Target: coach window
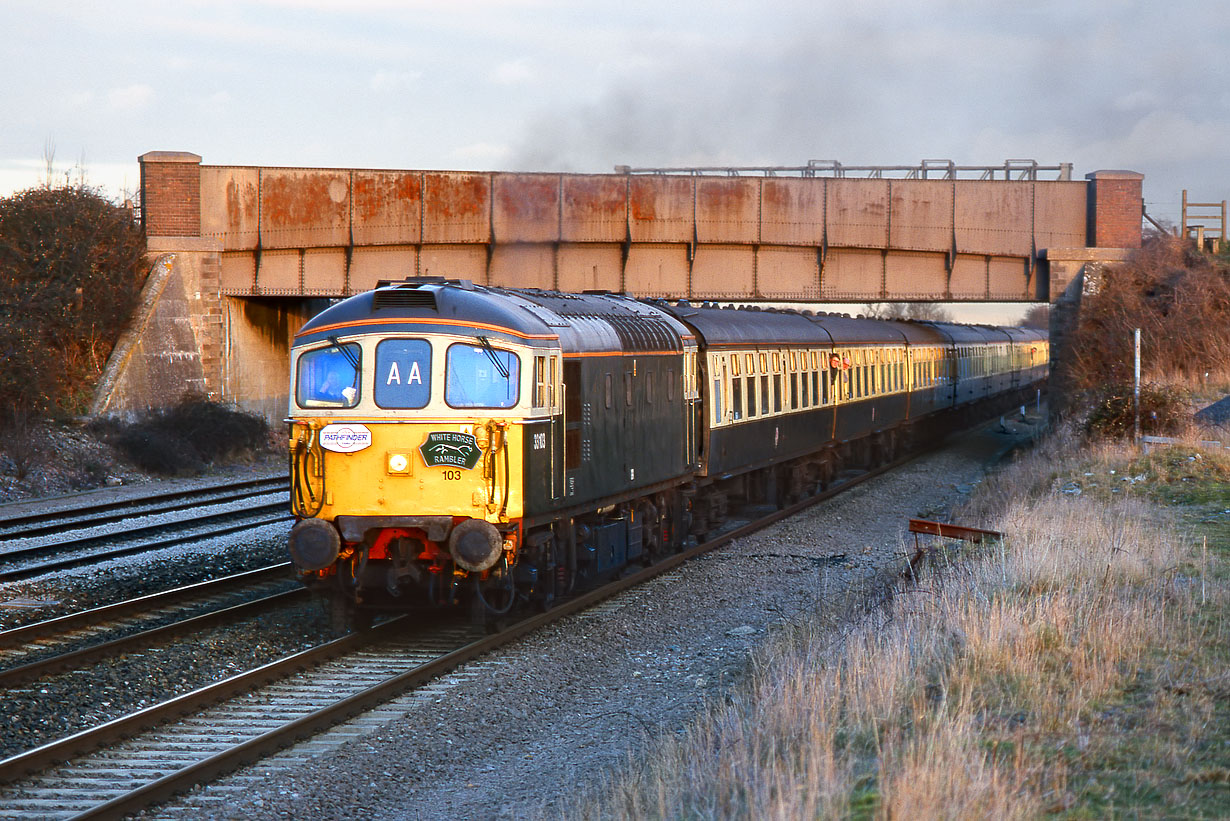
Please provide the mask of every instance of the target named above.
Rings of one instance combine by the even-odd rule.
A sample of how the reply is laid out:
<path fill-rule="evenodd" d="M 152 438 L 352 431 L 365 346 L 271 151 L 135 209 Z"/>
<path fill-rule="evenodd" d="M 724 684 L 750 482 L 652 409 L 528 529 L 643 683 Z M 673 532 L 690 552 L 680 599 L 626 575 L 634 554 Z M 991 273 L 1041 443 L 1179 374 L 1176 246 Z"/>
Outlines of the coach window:
<path fill-rule="evenodd" d="M 742 419 L 742 410 L 743 402 L 742 397 L 743 379 L 739 377 L 734 377 L 732 381 L 731 404 L 733 421 L 738 421 Z M 737 367 L 737 357 L 735 357 L 734 367 Z"/>
<path fill-rule="evenodd" d="M 756 378 L 750 375 L 746 377 L 747 409 L 747 415 L 749 419 L 756 416 L 758 407 L 756 390 Z"/>
<path fill-rule="evenodd" d="M 352 408 L 358 403 L 362 351 L 357 343 L 334 344 L 309 351 L 299 357 L 296 372 L 296 401 L 302 408 Z"/>
<path fill-rule="evenodd" d="M 425 407 L 430 399 L 431 385 L 431 347 L 428 341 L 420 339 L 388 339 L 380 342 L 376 348 L 376 375 L 374 389 L 375 404 L 383 408 L 414 409 Z"/>

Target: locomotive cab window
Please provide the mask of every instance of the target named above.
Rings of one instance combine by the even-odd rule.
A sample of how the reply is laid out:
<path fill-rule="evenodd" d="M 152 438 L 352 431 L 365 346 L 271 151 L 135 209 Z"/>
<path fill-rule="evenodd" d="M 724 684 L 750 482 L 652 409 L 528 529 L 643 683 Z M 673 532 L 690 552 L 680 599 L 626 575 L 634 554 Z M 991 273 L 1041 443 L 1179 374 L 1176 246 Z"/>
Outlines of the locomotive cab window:
<path fill-rule="evenodd" d="M 520 361 L 515 353 L 494 348 L 488 344 L 478 345 L 459 343 L 449 347 L 446 356 L 445 400 L 449 406 L 457 408 L 511 408 L 517 404 L 519 395 Z"/>
<path fill-rule="evenodd" d="M 431 344 L 425 339 L 388 339 L 380 342 L 376 349 L 376 375 L 374 389 L 374 397 L 377 405 L 383 408 L 414 409 L 426 407 L 430 398 L 431 388 Z"/>
<path fill-rule="evenodd" d="M 296 400 L 299 406 L 305 408 L 352 408 L 358 403 L 362 348 L 356 343 L 344 343 L 308 351 L 298 359 L 296 374 Z"/>

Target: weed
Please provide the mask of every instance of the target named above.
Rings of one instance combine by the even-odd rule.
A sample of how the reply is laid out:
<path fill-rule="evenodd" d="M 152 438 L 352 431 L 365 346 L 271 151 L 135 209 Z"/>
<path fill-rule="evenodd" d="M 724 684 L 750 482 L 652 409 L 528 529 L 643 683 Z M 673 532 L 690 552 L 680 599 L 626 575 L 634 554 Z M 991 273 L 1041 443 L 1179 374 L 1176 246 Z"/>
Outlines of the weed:
<path fill-rule="evenodd" d="M 825 610 L 761 652 L 746 690 L 714 708 L 681 737 L 657 741 L 646 758 L 630 762 L 601 793 L 577 800 L 577 817 L 802 817 L 911 818 L 1147 815 L 1151 817 L 1218 817 L 1230 798 L 1230 642 L 1230 573 L 1225 572 L 1230 536 L 1214 529 L 1207 552 L 1182 535 L 1172 510 L 1158 505 L 1190 487 L 1190 498 L 1216 498 L 1225 481 L 1226 456 L 1201 457 L 1182 447 L 1141 455 L 1120 444 L 1101 442 L 1079 449 L 1064 446 L 1068 431 L 1000 473 L 971 507 L 983 522 L 1007 533 L 1002 551 L 961 556 L 915 584 L 876 589 L 882 608 L 870 612 L 855 598 Z"/>

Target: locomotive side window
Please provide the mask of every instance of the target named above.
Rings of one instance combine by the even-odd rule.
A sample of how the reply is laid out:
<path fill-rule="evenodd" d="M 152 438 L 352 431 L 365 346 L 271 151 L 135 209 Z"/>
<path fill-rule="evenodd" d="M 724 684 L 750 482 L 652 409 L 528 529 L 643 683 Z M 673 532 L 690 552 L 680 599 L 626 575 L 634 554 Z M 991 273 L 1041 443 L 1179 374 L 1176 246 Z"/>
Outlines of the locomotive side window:
<path fill-rule="evenodd" d="M 374 396 L 376 404 L 383 408 L 413 409 L 425 407 L 430 400 L 431 384 L 431 347 L 428 341 L 420 339 L 388 339 L 380 342 L 376 349 L 376 358 Z"/>
<path fill-rule="evenodd" d="M 458 343 L 449 347 L 446 356 L 445 400 L 449 406 L 457 408 L 511 408 L 517 404 L 519 395 L 520 360 L 513 352 L 493 348 L 488 343 L 478 346 L 467 343 Z"/>
<path fill-rule="evenodd" d="M 533 381 L 534 387 L 532 408 L 539 409 L 548 407 L 548 388 L 547 357 L 540 355 L 534 357 Z"/>
<path fill-rule="evenodd" d="M 317 349 L 305 353 L 298 359 L 296 375 L 296 400 L 299 406 L 305 408 L 352 408 L 358 403 L 360 367 L 362 353 L 358 343 L 345 343 Z"/>

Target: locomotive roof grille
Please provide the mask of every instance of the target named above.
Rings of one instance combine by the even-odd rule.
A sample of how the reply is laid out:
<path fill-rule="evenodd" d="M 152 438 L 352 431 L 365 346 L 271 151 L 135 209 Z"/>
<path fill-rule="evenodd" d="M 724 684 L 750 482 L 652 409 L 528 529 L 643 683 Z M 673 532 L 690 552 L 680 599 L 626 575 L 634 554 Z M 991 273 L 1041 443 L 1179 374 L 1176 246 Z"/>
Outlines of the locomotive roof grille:
<path fill-rule="evenodd" d="M 389 308 L 428 308 L 433 310 L 437 308 L 434 290 L 414 288 L 383 288 L 376 291 L 373 296 L 373 309 L 377 310 Z"/>

